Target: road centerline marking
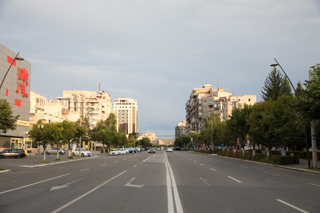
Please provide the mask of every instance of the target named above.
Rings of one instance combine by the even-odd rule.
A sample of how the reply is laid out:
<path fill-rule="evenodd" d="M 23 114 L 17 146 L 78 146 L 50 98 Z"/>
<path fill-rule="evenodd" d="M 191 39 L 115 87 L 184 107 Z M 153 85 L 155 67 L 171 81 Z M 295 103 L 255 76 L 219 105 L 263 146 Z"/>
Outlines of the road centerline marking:
<path fill-rule="evenodd" d="M 237 182 L 242 183 L 242 182 L 230 176 L 228 176 L 229 178 Z"/>
<path fill-rule="evenodd" d="M 299 211 L 305 213 L 310 213 L 306 211 L 295 206 L 291 204 L 286 202 L 279 199 L 276 199 L 277 201 L 282 203 L 286 205 Z"/>
<path fill-rule="evenodd" d="M 320 187 L 320 185 L 315 184 L 311 183 L 308 184 Z"/>
<path fill-rule="evenodd" d="M 53 211 L 52 212 L 52 213 L 56 213 L 64 209 L 74 203 L 86 196 L 90 194 L 96 190 L 100 188 L 114 179 L 118 177 L 128 171 L 126 170 L 122 172 L 110 179 L 101 184 L 89 191 L 75 199 L 64 205 L 57 209 Z"/>
<path fill-rule="evenodd" d="M 266 174 L 272 175 L 275 176 L 279 176 L 279 175 L 267 172 L 263 172 Z"/>

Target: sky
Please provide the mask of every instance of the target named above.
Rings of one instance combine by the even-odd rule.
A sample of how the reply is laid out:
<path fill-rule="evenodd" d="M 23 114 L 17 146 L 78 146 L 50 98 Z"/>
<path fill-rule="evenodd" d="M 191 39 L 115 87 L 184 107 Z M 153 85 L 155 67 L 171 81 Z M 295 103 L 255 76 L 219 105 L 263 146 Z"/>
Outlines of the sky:
<path fill-rule="evenodd" d="M 261 90 L 276 58 L 295 86 L 298 82 L 308 80 L 308 71 L 310 67 L 320 62 L 320 0 L 314 0 L 222 0 L 163 0 L 159 1 L 141 0 L 30 0 L 0 0 L 0 43 L 31 62 L 31 90 L 51 100 L 63 95 L 63 90 L 81 90 L 98 91 L 101 82 L 101 90 L 107 91 L 113 100 L 119 98 L 135 98 L 138 103 L 138 130 L 141 134 L 147 131 L 154 132 L 161 138 L 174 138 L 174 129 L 177 123 L 186 119 L 185 104 L 194 88 L 200 88 L 207 83 L 215 87 L 220 87 L 236 95 L 257 95 L 257 101 L 261 101 Z"/>

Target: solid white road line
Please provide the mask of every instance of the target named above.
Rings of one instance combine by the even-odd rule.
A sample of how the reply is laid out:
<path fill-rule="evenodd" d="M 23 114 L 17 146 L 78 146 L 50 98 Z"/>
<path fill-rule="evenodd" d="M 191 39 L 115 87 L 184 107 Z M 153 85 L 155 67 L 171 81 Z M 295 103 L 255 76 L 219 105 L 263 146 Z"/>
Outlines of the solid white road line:
<path fill-rule="evenodd" d="M 110 179 L 96 187 L 82 195 L 68 203 L 53 211 L 52 213 L 55 213 L 60 211 L 64 209 L 74 203 L 86 196 L 103 186 L 114 179 L 118 177 L 128 171 L 126 170 L 122 172 Z"/>
<path fill-rule="evenodd" d="M 215 169 L 211 168 L 210 167 L 211 170 L 216 171 Z"/>
<path fill-rule="evenodd" d="M 48 179 L 41 181 L 31 184 L 20 187 L 13 189 L 1 192 L 0 193 L 1 194 L 2 194 L 13 191 L 28 187 L 34 185 L 48 181 L 59 178 L 65 176 L 70 175 L 70 173 L 66 174 L 58 176 Z"/>
<path fill-rule="evenodd" d="M 174 213 L 174 208 L 173 199 L 172 190 L 171 183 L 170 174 L 169 172 L 167 163 L 165 163 L 166 168 L 166 172 L 167 186 L 167 192 L 168 208 L 168 213 Z"/>
<path fill-rule="evenodd" d="M 90 169 L 88 168 L 84 169 L 79 171 L 85 171 Z"/>
<path fill-rule="evenodd" d="M 173 173 L 173 172 L 171 168 L 170 164 L 167 157 L 167 155 L 165 152 L 167 162 L 165 163 L 167 164 L 170 175 L 171 180 L 171 184 L 170 191 L 172 186 L 174 197 L 176 209 L 176 212 L 179 213 L 183 213 L 182 205 L 181 202 L 177 187 Z M 169 201 L 169 196 L 168 198 L 168 203 Z M 168 205 L 169 207 L 169 202 Z M 168 211 L 169 213 L 169 208 Z"/>
<path fill-rule="evenodd" d="M 276 199 L 277 201 L 282 203 L 286 205 L 299 211 L 304 213 L 308 213 L 308 212 L 293 205 L 279 199 Z"/>
<path fill-rule="evenodd" d="M 320 185 L 315 184 L 311 183 L 308 184 L 320 187 Z"/>
<path fill-rule="evenodd" d="M 229 178 L 237 182 L 242 183 L 242 182 L 230 176 L 228 176 Z"/>
<path fill-rule="evenodd" d="M 271 173 L 265 172 L 263 173 L 275 176 L 279 176 L 279 175 Z"/>

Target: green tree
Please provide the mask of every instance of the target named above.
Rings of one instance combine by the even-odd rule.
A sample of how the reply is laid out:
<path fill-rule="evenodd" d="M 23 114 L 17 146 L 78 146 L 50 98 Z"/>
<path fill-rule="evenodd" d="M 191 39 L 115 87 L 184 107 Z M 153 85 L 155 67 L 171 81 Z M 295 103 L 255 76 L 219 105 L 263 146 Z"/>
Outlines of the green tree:
<path fill-rule="evenodd" d="M 288 96 L 291 96 L 292 94 L 292 90 L 289 82 L 287 78 L 288 77 L 284 77 L 282 83 L 281 82 L 280 92 L 280 96 L 284 95 L 284 94 Z"/>
<path fill-rule="evenodd" d="M 49 126 L 48 128 L 48 124 L 42 122 L 42 120 L 39 120 L 37 123 L 32 126 L 32 130 L 29 131 L 29 137 L 39 145 L 39 148 L 42 144 L 44 151 L 43 153 L 44 157 L 44 162 L 46 159 L 46 152 L 47 144 L 50 139 L 49 140 L 50 132 L 51 132 Z"/>
<path fill-rule="evenodd" d="M 9 104 L 6 99 L 0 99 L 0 130 L 2 133 L 6 133 L 9 130 L 15 130 L 17 126 L 16 123 L 19 117 L 19 115 L 15 116 L 11 115 L 13 114 L 10 104 Z"/>
<path fill-rule="evenodd" d="M 68 144 L 69 156 L 71 155 L 71 146 L 70 144 L 73 139 L 74 139 L 76 132 L 76 125 L 75 123 L 70 121 L 64 120 L 61 124 L 63 128 L 62 133 L 64 137 L 63 140 L 64 144 Z"/>
<path fill-rule="evenodd" d="M 263 87 L 261 91 L 262 93 L 261 98 L 265 101 L 272 99 L 270 100 L 277 100 L 280 96 L 280 92 L 283 80 L 283 77 L 281 73 L 274 67 L 272 71 L 269 74 L 266 79 Z"/>

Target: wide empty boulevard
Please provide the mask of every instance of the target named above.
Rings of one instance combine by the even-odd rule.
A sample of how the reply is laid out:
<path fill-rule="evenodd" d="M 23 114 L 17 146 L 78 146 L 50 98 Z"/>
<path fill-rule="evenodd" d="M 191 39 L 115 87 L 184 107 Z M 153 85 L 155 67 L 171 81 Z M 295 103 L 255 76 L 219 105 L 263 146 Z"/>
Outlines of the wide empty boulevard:
<path fill-rule="evenodd" d="M 182 151 L 167 152 L 159 151 L 155 154 L 150 154 L 146 152 L 117 156 L 107 156 L 103 155 L 69 162 L 39 167 L 35 167 L 33 163 L 27 163 L 36 156 L 32 156 L 22 159 L 0 159 L 0 167 L 5 168 L 7 164 L 12 171 L 0 174 L 0 212 L 62 212 L 66 213 L 75 212 L 138 212 L 180 212 L 283 212 L 320 212 L 320 176 L 316 174 L 294 171 L 272 166 L 211 155 Z"/>

